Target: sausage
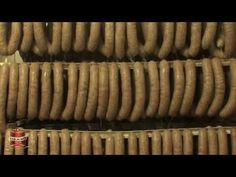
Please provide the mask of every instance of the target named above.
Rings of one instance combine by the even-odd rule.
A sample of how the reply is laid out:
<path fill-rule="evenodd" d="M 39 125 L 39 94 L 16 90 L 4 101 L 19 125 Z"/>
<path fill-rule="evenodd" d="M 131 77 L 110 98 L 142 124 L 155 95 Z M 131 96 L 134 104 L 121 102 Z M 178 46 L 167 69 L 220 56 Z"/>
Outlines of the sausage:
<path fill-rule="evenodd" d="M 155 117 L 157 113 L 159 104 L 159 96 L 160 88 L 159 90 L 160 85 L 159 80 L 159 74 L 158 69 L 157 62 L 153 61 L 149 61 L 148 64 L 148 74 L 149 88 L 150 88 L 149 92 L 149 96 L 148 100 L 149 100 L 147 105 L 146 112 L 146 116 L 149 117 Z"/>
<path fill-rule="evenodd" d="M 69 129 L 62 129 L 61 134 L 61 154 L 64 155 L 70 155 L 70 148 L 71 150 L 70 143 L 71 145 L 70 138 L 70 134 L 68 130 Z"/>
<path fill-rule="evenodd" d="M 184 52 L 184 56 L 187 57 L 195 57 L 199 53 L 201 45 L 201 29 L 202 27 L 201 22 L 192 22 L 191 25 L 191 40 L 190 47 L 185 49 Z"/>
<path fill-rule="evenodd" d="M 193 102 L 195 94 L 196 88 L 196 68 L 195 64 L 193 60 L 187 60 L 185 63 L 185 71 L 186 79 L 184 91 L 184 94 L 180 110 L 180 115 L 183 116 L 187 116 L 189 113 L 191 109 Z"/>
<path fill-rule="evenodd" d="M 114 155 L 114 147 L 115 149 L 114 144 L 114 139 L 112 134 L 108 134 L 106 138 L 105 145 L 105 155 Z"/>
<path fill-rule="evenodd" d="M 41 79 L 41 99 L 39 115 L 39 119 L 42 120 L 48 119 L 49 117 L 52 101 L 52 96 L 51 98 L 52 92 L 51 74 L 52 73 L 51 68 L 51 67 L 50 63 L 46 63 L 46 62 L 42 64 Z"/>
<path fill-rule="evenodd" d="M 72 47 L 72 22 L 62 22 L 62 43 L 61 48 L 62 46 L 62 51 L 66 53 L 70 51 Z"/>
<path fill-rule="evenodd" d="M 17 99 L 18 89 L 18 84 L 19 80 L 18 79 L 19 75 L 18 70 L 18 64 L 16 63 L 12 63 L 11 65 L 10 63 L 9 74 L 9 81 L 7 103 L 7 117 L 9 120 L 13 120 L 15 118 L 16 114 Z"/>
<path fill-rule="evenodd" d="M 162 117 L 166 116 L 168 113 L 170 101 L 170 80 L 169 76 L 170 70 L 168 62 L 166 60 L 162 60 L 159 65 L 160 65 L 160 100 L 158 112 L 159 116 Z"/>
<path fill-rule="evenodd" d="M 12 129 L 8 128 L 10 129 L 7 129 L 5 133 L 4 148 L 4 155 L 13 155 L 14 150 L 12 145 L 11 144 L 11 139 L 10 141 L 11 133 Z"/>
<path fill-rule="evenodd" d="M 135 102 L 133 109 L 131 113 L 130 120 L 132 122 L 136 121 L 141 118 L 142 115 L 144 111 L 145 103 L 145 98 L 146 100 L 145 93 L 146 93 L 145 88 L 145 78 L 143 65 L 139 62 L 135 62 L 134 65 L 134 70 L 133 68 L 134 73 L 135 85 Z"/>
<path fill-rule="evenodd" d="M 52 43 L 48 42 L 48 54 L 51 55 L 58 55 L 60 53 L 61 49 L 61 45 L 62 31 L 62 23 L 60 22 L 53 22 L 52 25 L 52 38 L 51 42 Z"/>
<path fill-rule="evenodd" d="M 28 64 L 24 63 L 21 63 L 19 66 L 19 84 L 18 89 L 17 106 L 17 118 L 20 119 L 24 119 L 26 117 L 27 111 L 27 105 L 28 87 L 28 75 L 29 69 Z"/>
<path fill-rule="evenodd" d="M 79 132 L 78 131 L 74 131 L 72 135 L 71 150 L 71 155 L 80 155 L 81 151 L 80 152 L 81 144 L 81 137 Z"/>
<path fill-rule="evenodd" d="M 28 102 L 28 113 L 27 118 L 31 120 L 36 118 L 38 115 L 38 103 L 39 81 L 39 64 L 37 63 L 32 63 L 30 66 L 29 81 L 29 85 Z"/>
<path fill-rule="evenodd" d="M 59 155 L 60 153 L 60 138 L 58 132 L 56 130 L 52 130 L 50 134 L 50 155 Z"/>
<path fill-rule="evenodd" d="M 63 103 L 63 68 L 62 63 L 61 63 L 57 62 L 59 63 L 54 63 L 53 72 L 53 79 L 54 85 L 53 98 L 52 107 L 50 113 L 50 119 L 55 120 L 59 118 L 61 116 Z"/>
<path fill-rule="evenodd" d="M 214 75 L 215 90 L 214 92 L 215 94 L 212 102 L 208 110 L 208 116 L 211 117 L 215 116 L 218 114 L 222 107 L 224 102 L 225 90 L 225 79 L 223 67 L 221 62 L 219 58 L 214 58 L 210 61 L 212 62 L 212 67 Z"/>
<path fill-rule="evenodd" d="M 45 31 L 45 22 L 33 22 L 33 31 L 35 32 L 33 32 L 36 45 L 39 50 L 40 53 L 44 54 L 46 53 L 48 49 L 47 45 L 48 43 Z"/>
<path fill-rule="evenodd" d="M 121 132 L 116 132 L 114 136 L 115 136 L 115 155 L 123 155 L 125 154 L 124 143 L 124 138 Z"/>
<path fill-rule="evenodd" d="M 230 63 L 230 92 L 227 102 L 224 106 L 222 110 L 220 112 L 219 116 L 223 118 L 229 117 L 235 113 L 236 103 L 236 98 L 235 100 L 236 94 L 236 62 L 235 60 L 231 60 Z"/>
<path fill-rule="evenodd" d="M 100 49 L 101 53 L 107 57 L 111 57 L 113 55 L 114 45 L 114 32 L 115 28 L 114 26 L 114 22 L 105 22 L 105 38 L 104 45 L 102 44 L 100 45 Z"/>
<path fill-rule="evenodd" d="M 214 86 L 213 73 L 210 59 L 203 59 L 202 61 L 203 79 L 203 87 L 200 99 L 197 106 L 195 111 L 195 115 L 198 117 L 200 117 L 204 116 L 207 111 L 208 108 L 212 101 L 213 97 L 214 90 Z"/>
<path fill-rule="evenodd" d="M 201 44 L 202 48 L 203 49 L 205 50 L 210 48 L 210 46 L 214 41 L 214 39 L 216 35 L 217 27 L 218 23 L 216 22 L 207 22 L 206 25 L 206 27 L 203 35 Z"/>
<path fill-rule="evenodd" d="M 108 67 L 106 63 L 104 62 L 98 65 L 99 72 L 99 76 L 98 99 L 98 104 L 97 108 L 96 117 L 100 119 L 105 119 L 106 115 L 107 108 L 108 104 L 109 92 L 109 84 Z"/>
<path fill-rule="evenodd" d="M 48 140 L 47 133 L 46 129 L 41 129 L 38 136 L 38 155 L 47 155 L 48 145 Z"/>
<path fill-rule="evenodd" d="M 33 42 L 32 49 L 32 51 L 34 54 L 39 56 L 42 57 L 44 56 L 44 53 L 41 52 L 35 42 Z"/>
<path fill-rule="evenodd" d="M 208 149 L 209 155 L 218 155 L 218 148 L 217 137 L 216 130 L 215 132 L 214 128 L 208 128 Z"/>
<path fill-rule="evenodd" d="M 81 135 L 81 155 L 91 155 L 91 137 L 89 132 L 83 132 Z"/>
<path fill-rule="evenodd" d="M 142 130 L 139 134 L 139 154 L 142 155 L 149 155 L 149 141 L 147 132 L 143 131 Z"/>
<path fill-rule="evenodd" d="M 193 155 L 193 136 L 191 130 L 187 129 L 184 129 L 183 132 L 183 154 L 186 155 Z"/>
<path fill-rule="evenodd" d="M 89 71 L 90 67 L 88 63 L 81 63 L 80 66 L 79 76 L 78 87 L 77 99 L 75 108 L 74 117 L 77 120 L 81 120 L 84 114 L 86 107 L 88 93 L 89 83 L 89 77 L 90 79 Z"/>
<path fill-rule="evenodd" d="M 32 47 L 34 34 L 33 33 L 33 23 L 31 22 L 23 22 L 22 24 L 23 28 L 23 32 L 22 39 L 20 45 L 20 51 L 24 52 L 25 53 L 29 52 L 31 48 Z"/>
<path fill-rule="evenodd" d="M 223 49 L 225 44 L 225 36 L 223 26 L 221 23 L 221 28 L 219 34 L 219 35 L 216 41 L 216 47 L 220 49 Z"/>
<path fill-rule="evenodd" d="M 163 143 L 162 146 L 163 155 L 172 155 L 172 145 L 173 147 L 172 143 L 172 139 L 170 130 L 167 130 L 167 129 L 163 131 L 162 140 Z"/>
<path fill-rule="evenodd" d="M 17 155 L 24 155 L 24 146 L 15 146 L 15 150 L 14 154 Z"/>
<path fill-rule="evenodd" d="M 224 22 L 223 25 L 224 32 L 225 38 L 225 42 L 224 51 L 226 55 L 226 57 L 231 57 L 235 52 L 235 41 L 236 43 L 235 39 L 236 35 L 235 30 L 235 23 L 233 22 Z"/>
<path fill-rule="evenodd" d="M 153 53 L 154 53 L 157 43 L 158 28 L 157 27 L 158 23 L 156 22 L 148 22 L 147 25 L 147 35 L 145 41 L 145 43 L 143 47 L 145 55 L 149 55 Z"/>
<path fill-rule="evenodd" d="M 174 90 L 172 98 L 170 105 L 169 112 L 169 116 L 174 117 L 176 117 L 178 115 L 182 102 L 184 94 L 184 89 L 185 81 L 184 72 L 183 63 L 181 61 L 177 60 L 173 62 L 174 78 Z"/>
<path fill-rule="evenodd" d="M 137 137 L 135 133 L 131 132 L 130 132 L 128 136 L 128 154 L 131 155 L 138 155 L 138 150 L 137 141 Z"/>
<path fill-rule="evenodd" d="M 139 44 L 137 36 L 137 26 L 136 22 L 128 22 L 126 23 L 127 33 L 127 43 L 128 47 L 127 52 L 128 56 L 132 58 L 133 57 L 137 56 L 139 53 Z"/>
<path fill-rule="evenodd" d="M 173 149 L 173 154 L 176 155 L 182 155 L 183 153 L 183 147 L 182 136 L 180 130 L 176 129 L 175 128 L 172 132 Z"/>
<path fill-rule="evenodd" d="M 109 77 L 109 94 L 107 110 L 106 115 L 106 120 L 109 121 L 113 121 L 115 118 L 118 112 L 119 96 L 119 79 L 118 72 L 119 72 L 116 62 L 109 64 L 108 69 Z"/>
<path fill-rule="evenodd" d="M 158 54 L 158 58 L 162 59 L 167 57 L 171 51 L 173 45 L 174 39 L 174 33 L 175 23 L 173 22 L 167 22 L 163 23 L 163 41 L 160 49 Z"/>
<path fill-rule="evenodd" d="M 76 22 L 75 29 L 75 36 L 74 43 L 73 47 L 74 51 L 78 53 L 84 50 L 86 46 L 86 22 Z"/>
<path fill-rule="evenodd" d="M 68 120 L 72 118 L 73 116 L 76 104 L 77 93 L 78 81 L 78 72 L 77 67 L 75 63 L 70 63 L 68 67 L 68 91 L 66 105 L 64 110 L 62 114 L 62 119 L 64 120 Z"/>
<path fill-rule="evenodd" d="M 6 126 L 6 110 L 5 110 L 7 103 L 7 94 L 8 90 L 9 74 L 9 68 L 8 64 L 3 64 L 0 69 L 0 76 L 1 74 L 0 81 L 0 133 L 1 133 L 5 132 Z"/>
<path fill-rule="evenodd" d="M 199 128 L 198 143 L 198 155 L 207 155 L 208 153 L 208 143 L 207 132 L 205 128 L 201 128 L 200 130 Z"/>
<path fill-rule="evenodd" d="M 22 23 L 20 22 L 11 22 L 11 28 L 10 37 L 8 43 L 8 55 L 11 55 L 15 53 L 19 46 L 22 35 Z"/>
<path fill-rule="evenodd" d="M 219 155 L 226 155 L 230 154 L 228 152 L 228 146 L 227 133 L 225 129 L 223 128 L 218 128 L 218 137 L 219 151 Z"/>
<path fill-rule="evenodd" d="M 231 151 L 232 155 L 236 155 L 236 128 L 232 128 L 231 131 Z"/>
<path fill-rule="evenodd" d="M 98 73 L 99 73 L 97 64 L 93 63 L 92 63 L 90 67 L 90 78 L 88 98 L 86 108 L 84 115 L 84 119 L 87 121 L 91 121 L 96 115 L 96 111 L 98 102 Z"/>
<path fill-rule="evenodd" d="M 152 155 L 161 155 L 161 133 L 157 130 L 156 130 L 152 132 Z"/>
<path fill-rule="evenodd" d="M 37 142 L 38 140 L 37 131 L 32 130 L 29 132 L 28 139 L 28 145 L 27 152 L 28 150 L 27 154 L 30 155 L 37 155 Z"/>
<path fill-rule="evenodd" d="M 119 120 L 123 120 L 128 118 L 132 108 L 132 101 L 131 84 L 131 80 L 130 69 L 127 63 L 122 62 L 121 64 L 120 62 L 120 68 L 121 92 L 121 106 L 118 115 L 116 119 Z"/>
<path fill-rule="evenodd" d="M 7 38 L 7 23 L 5 22 L 0 22 L 0 55 L 8 55 L 8 51 Z"/>
<path fill-rule="evenodd" d="M 102 147 L 102 141 L 100 136 L 98 136 L 100 135 L 96 133 L 95 135 L 94 133 L 93 140 L 93 155 L 101 155 L 103 154 L 102 150 L 103 152 Z"/>
<path fill-rule="evenodd" d="M 115 53 L 116 57 L 120 59 L 124 57 L 125 56 L 125 52 L 126 36 L 125 38 L 126 34 L 126 23 L 124 22 L 116 22 L 115 25 Z"/>
<path fill-rule="evenodd" d="M 175 48 L 178 50 L 182 50 L 184 47 L 186 42 L 187 34 L 187 22 L 176 22 L 176 26 L 175 41 Z"/>
<path fill-rule="evenodd" d="M 91 22 L 90 25 L 90 32 L 87 44 L 87 47 L 88 51 L 93 52 L 95 52 L 98 47 L 100 39 L 101 33 L 101 22 Z"/>

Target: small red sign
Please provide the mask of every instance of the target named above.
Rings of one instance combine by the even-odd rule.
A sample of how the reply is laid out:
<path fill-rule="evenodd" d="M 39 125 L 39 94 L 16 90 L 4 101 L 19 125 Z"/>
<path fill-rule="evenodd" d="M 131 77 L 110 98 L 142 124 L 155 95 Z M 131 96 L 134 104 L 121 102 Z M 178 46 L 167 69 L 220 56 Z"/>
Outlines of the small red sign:
<path fill-rule="evenodd" d="M 15 148 L 20 147 L 25 147 L 26 145 L 27 137 L 23 128 L 15 128 L 17 129 L 13 129 L 10 134 L 10 142 L 11 146 L 14 146 Z"/>

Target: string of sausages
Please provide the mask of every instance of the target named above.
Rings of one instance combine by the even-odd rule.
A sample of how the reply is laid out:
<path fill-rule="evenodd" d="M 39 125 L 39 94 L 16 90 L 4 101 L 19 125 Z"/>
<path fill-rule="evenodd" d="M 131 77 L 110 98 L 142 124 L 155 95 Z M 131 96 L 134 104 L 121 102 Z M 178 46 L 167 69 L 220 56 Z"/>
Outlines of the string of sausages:
<path fill-rule="evenodd" d="M 70 132 L 68 129 L 47 131 L 46 129 L 34 130 L 28 130 L 28 139 L 26 144 L 27 148 L 20 146 L 15 147 L 11 145 L 10 134 L 12 129 L 7 129 L 5 136 L 4 151 L 4 155 L 25 155 L 23 154 L 32 155 L 223 155 L 236 154 L 236 128 L 230 128 L 230 133 L 228 133 L 224 127 L 209 127 L 205 128 L 199 128 L 196 136 L 191 129 L 168 129 L 162 130 L 146 131 L 126 132 L 126 137 L 123 132 L 108 132 L 102 136 L 99 132 L 90 132 L 88 131 L 84 132 L 74 131 Z"/>
<path fill-rule="evenodd" d="M 84 52 L 99 53 L 108 58 L 114 57 L 118 59 L 133 58 L 137 56 L 146 57 L 154 56 L 159 59 L 167 59 L 170 55 L 181 56 L 187 58 L 192 58 L 200 56 L 227 58 L 236 56 L 236 40 L 236 29 L 234 22 L 48 22 L 0 22 L 0 55 L 12 55 L 18 50 L 24 53 L 32 52 L 37 55 L 42 56 L 55 56 L 72 52 L 80 54 Z"/>
<path fill-rule="evenodd" d="M 197 68 L 193 60 L 188 60 L 185 62 L 178 60 L 174 60 L 171 68 L 169 62 L 163 60 L 160 62 L 151 61 L 142 63 L 137 61 L 131 64 L 123 62 L 117 63 L 113 62 L 89 63 L 85 62 L 80 64 L 79 66 L 74 63 L 69 63 L 67 69 L 63 68 L 63 63 L 59 62 L 51 63 L 21 63 L 3 64 L 0 68 L 0 106 L 0 124 L 1 130 L 5 129 L 6 123 L 24 119 L 33 120 L 38 119 L 42 121 L 47 120 L 62 120 L 66 121 L 70 120 L 85 121 L 99 120 L 110 121 L 127 121 L 134 122 L 142 119 L 170 117 L 174 118 L 181 117 L 220 117 L 224 119 L 232 117 L 236 112 L 236 60 L 230 60 L 229 70 L 225 70 L 220 58 L 206 59 L 201 59 L 202 67 Z M 226 89 L 230 91 L 226 95 Z"/>

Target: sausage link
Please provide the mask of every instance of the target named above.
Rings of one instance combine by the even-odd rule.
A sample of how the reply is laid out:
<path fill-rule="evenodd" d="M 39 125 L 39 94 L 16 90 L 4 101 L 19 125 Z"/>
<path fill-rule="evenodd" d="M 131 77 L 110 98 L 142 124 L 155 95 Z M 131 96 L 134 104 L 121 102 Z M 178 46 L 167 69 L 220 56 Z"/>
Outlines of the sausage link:
<path fill-rule="evenodd" d="M 119 97 L 119 78 L 118 74 L 119 74 L 118 68 L 116 63 L 112 63 L 108 65 L 109 79 L 109 97 L 107 109 L 106 116 L 106 120 L 111 121 L 113 121 L 117 115 L 118 111 Z"/>
<path fill-rule="evenodd" d="M 8 55 L 8 51 L 7 38 L 7 23 L 5 22 L 0 22 L 0 55 Z"/>
<path fill-rule="evenodd" d="M 210 59 L 203 59 L 202 63 L 203 77 L 203 87 L 200 99 L 197 106 L 195 113 L 196 116 L 201 117 L 207 112 L 208 108 L 212 101 L 213 97 L 214 90 L 214 86 L 213 73 Z"/>
<path fill-rule="evenodd" d="M 74 45 L 73 47 L 74 51 L 78 53 L 82 51 L 86 48 L 86 22 L 76 22 L 75 36 Z"/>
<path fill-rule="evenodd" d="M 51 55 L 58 55 L 61 51 L 62 29 L 62 23 L 60 22 L 53 22 L 52 25 L 52 40 L 50 44 L 48 41 L 48 54 Z"/>
<path fill-rule="evenodd" d="M 37 143 L 38 139 L 37 135 L 37 131 L 32 130 L 29 132 L 28 143 L 28 147 L 27 151 L 28 150 L 27 154 L 30 155 L 37 155 Z"/>
<path fill-rule="evenodd" d="M 80 155 L 81 151 L 80 153 L 81 143 L 81 137 L 79 132 L 78 131 L 74 131 L 72 135 L 71 150 L 71 155 Z"/>
<path fill-rule="evenodd" d="M 225 129 L 223 128 L 218 128 L 218 137 L 219 151 L 219 155 L 226 155 L 230 154 L 228 152 L 228 146 L 227 133 Z"/>
<path fill-rule="evenodd" d="M 45 54 L 47 51 L 48 50 L 47 45 L 48 43 L 45 31 L 45 22 L 33 22 L 33 27 L 35 43 L 40 53 Z"/>
<path fill-rule="evenodd" d="M 173 147 L 172 143 L 172 139 L 170 130 L 167 130 L 167 129 L 163 131 L 162 140 L 163 143 L 162 146 L 163 155 L 172 155 L 172 145 Z"/>
<path fill-rule="evenodd" d="M 121 88 L 121 105 L 117 118 L 117 120 L 123 120 L 128 118 L 132 108 L 132 104 L 131 81 L 130 69 L 127 63 L 122 63 L 120 64 Z"/>
<path fill-rule="evenodd" d="M 60 153 L 60 138 L 58 132 L 56 130 L 52 130 L 50 134 L 50 155 L 59 155 Z"/>
<path fill-rule="evenodd" d="M 89 132 L 83 132 L 81 135 L 81 155 L 91 155 L 91 136 Z"/>
<path fill-rule="evenodd" d="M 70 148 L 71 150 L 70 144 L 71 146 L 70 138 L 70 134 L 68 130 L 69 129 L 63 129 L 61 132 L 61 154 L 64 155 L 70 155 Z"/>
<path fill-rule="evenodd" d="M 87 47 L 88 51 L 93 52 L 95 52 L 98 47 L 100 39 L 101 31 L 101 22 L 91 22 L 90 25 L 90 31 L 89 38 L 87 43 Z"/>
<path fill-rule="evenodd" d="M 130 57 L 134 57 L 138 55 L 139 53 L 139 44 L 137 36 L 137 26 L 136 22 L 128 22 L 126 23 L 127 33 L 127 46 L 128 44 L 127 55 Z"/>
<path fill-rule="evenodd" d="M 139 134 L 139 154 L 142 155 L 149 155 L 149 141 L 147 132 L 143 131 L 142 130 Z"/>
<path fill-rule="evenodd" d="M 20 50 L 25 53 L 29 52 L 32 46 L 33 42 L 33 23 L 31 22 L 23 22 L 22 24 L 23 28 L 23 32 L 22 39 L 20 45 Z"/>
<path fill-rule="evenodd" d="M 14 54 L 19 47 L 21 38 L 22 36 L 22 23 L 20 22 L 11 22 L 11 28 L 10 37 L 8 43 L 8 55 L 10 55 Z"/>
<path fill-rule="evenodd" d="M 123 155 L 125 154 L 124 143 L 124 138 L 121 132 L 116 132 L 115 135 L 115 155 Z"/>
<path fill-rule="evenodd" d="M 184 94 L 184 89 L 185 81 L 183 63 L 181 61 L 177 60 L 173 62 L 174 78 L 174 90 L 171 103 L 170 104 L 169 112 L 169 116 L 174 117 L 176 117 L 178 115 L 182 102 Z"/>
<path fill-rule="evenodd" d="M 236 155 L 236 128 L 232 128 L 231 131 L 231 151 L 232 155 Z"/>
<path fill-rule="evenodd" d="M 18 91 L 18 84 L 19 80 L 18 79 L 19 75 L 18 70 L 18 65 L 17 63 L 13 63 L 11 64 L 10 65 L 9 78 L 8 95 L 7 100 L 7 117 L 9 120 L 13 120 L 15 118 L 16 114 L 17 99 Z"/>
<path fill-rule="evenodd" d="M 223 25 L 224 32 L 225 38 L 225 44 L 224 51 L 226 55 L 227 58 L 232 56 L 235 52 L 235 41 L 236 43 L 235 39 L 236 35 L 235 30 L 235 23 L 233 22 L 224 22 Z"/>
<path fill-rule="evenodd" d="M 53 98 L 52 107 L 50 113 L 50 119 L 55 120 L 57 119 L 61 116 L 63 103 L 63 68 L 62 63 L 54 63 L 53 74 L 54 89 L 53 94 Z"/>
<path fill-rule="evenodd" d="M 214 128 L 208 128 L 208 149 L 209 155 L 218 155 L 218 149 L 217 136 L 216 132 Z"/>
<path fill-rule="evenodd" d="M 194 62 L 192 61 L 194 60 L 187 60 L 185 63 L 185 69 L 186 81 L 184 90 L 184 94 L 182 104 L 180 110 L 180 115 L 183 116 L 187 116 L 189 113 L 191 109 L 193 102 L 195 94 L 196 86 L 196 67 Z"/>
<path fill-rule="evenodd" d="M 102 141 L 100 135 L 96 133 L 95 135 L 94 133 L 93 140 L 93 155 L 102 155 L 103 153 L 102 145 Z"/>
<path fill-rule="evenodd" d="M 70 51 L 72 47 L 72 22 L 62 22 L 62 43 L 61 48 L 62 46 L 62 51 L 66 53 Z"/>
<path fill-rule="evenodd" d="M 28 88 L 28 75 L 29 69 L 28 64 L 24 63 L 21 63 L 19 66 L 19 85 L 18 89 L 17 106 L 17 118 L 20 119 L 24 119 L 27 114 L 27 106 Z"/>
<path fill-rule="evenodd" d="M 44 120 L 49 118 L 52 101 L 52 89 L 51 76 L 52 70 L 51 72 L 51 67 L 50 63 L 44 63 L 42 64 L 41 79 L 41 101 L 39 114 L 39 118 L 40 120 Z"/>
<path fill-rule="evenodd" d="M 172 132 L 173 149 L 173 154 L 176 155 L 182 155 L 183 153 L 183 147 L 182 136 L 180 130 L 176 129 L 175 128 Z"/>
<path fill-rule="evenodd" d="M 46 129 L 41 129 L 38 136 L 38 155 L 47 155 L 48 145 L 48 138 Z"/>
<path fill-rule="evenodd" d="M 114 147 L 115 149 L 114 144 L 114 139 L 112 134 L 110 134 L 106 137 L 105 148 L 105 155 L 114 155 Z"/>
<path fill-rule="evenodd" d="M 214 92 L 215 94 L 212 102 L 208 110 L 208 116 L 211 117 L 215 116 L 218 114 L 222 107 L 224 102 L 225 90 L 225 79 L 223 67 L 221 62 L 219 58 L 214 58 L 210 61 L 212 62 L 212 66 L 214 75 L 215 91 Z"/>
<path fill-rule="evenodd" d="M 86 108 L 84 115 L 84 119 L 87 121 L 91 121 L 96 115 L 96 111 L 98 102 L 98 73 L 99 73 L 97 64 L 93 63 L 92 63 L 90 67 L 90 77 L 89 90 L 87 103 Z"/>
<path fill-rule="evenodd" d="M 159 104 L 159 91 L 160 93 L 159 84 L 159 75 L 157 63 L 153 61 L 149 61 L 151 62 L 148 62 L 148 71 L 149 87 L 150 87 L 149 94 L 148 104 L 146 110 L 146 116 L 149 117 L 155 117 L 157 113 Z"/>
<path fill-rule="evenodd" d="M 76 104 L 77 95 L 78 79 L 78 72 L 77 67 L 75 63 L 70 63 L 68 67 L 68 91 L 66 105 L 62 114 L 62 119 L 64 120 L 68 120 L 72 118 L 73 116 Z"/>
<path fill-rule="evenodd" d="M 153 131 L 152 134 L 152 155 L 161 155 L 161 134 L 160 132 L 156 130 L 157 131 Z"/>
<path fill-rule="evenodd" d="M 210 46 L 214 41 L 214 39 L 216 35 L 217 27 L 218 23 L 216 22 L 208 22 L 207 21 L 206 26 L 202 39 L 202 44 L 201 42 L 202 48 L 203 49 L 205 50 L 210 48 Z"/>
<path fill-rule="evenodd" d="M 126 36 L 125 38 L 126 34 L 126 23 L 124 22 L 116 22 L 115 25 L 115 51 L 116 57 L 120 59 L 124 57 L 125 56 L 125 52 Z"/>
<path fill-rule="evenodd" d="M 175 48 L 178 50 L 182 50 L 184 47 L 186 42 L 187 32 L 187 22 L 177 22 L 176 25 L 175 41 Z"/>
<path fill-rule="evenodd" d="M 98 65 L 99 72 L 99 76 L 98 99 L 98 104 L 97 108 L 96 117 L 100 119 L 105 119 L 106 115 L 107 108 L 108 104 L 109 92 L 109 84 L 108 67 L 106 63 L 104 62 Z"/>
<path fill-rule="evenodd" d="M 135 88 L 135 102 L 133 109 L 131 113 L 130 120 L 132 122 L 136 121 L 141 118 L 142 115 L 144 111 L 145 101 L 145 92 L 146 94 L 145 87 L 145 78 L 143 65 L 139 62 L 135 62 L 134 66 L 134 70 Z"/>
<path fill-rule="evenodd" d="M 131 155 L 138 155 L 138 150 L 137 141 L 137 137 L 135 133 L 131 132 L 130 132 L 128 136 L 128 154 Z"/>
<path fill-rule="evenodd" d="M 227 102 L 224 106 L 222 110 L 221 109 L 219 116 L 220 114 L 220 117 L 224 118 L 232 116 L 235 112 L 236 104 L 236 98 L 235 100 L 236 94 L 236 62 L 235 60 L 231 60 L 230 63 L 230 92 Z"/>
<path fill-rule="evenodd" d="M 198 140 L 198 155 L 207 155 L 208 153 L 208 143 L 207 132 L 205 128 L 201 128 L 199 131 Z"/>
<path fill-rule="evenodd" d="M 11 144 L 11 140 L 10 140 L 12 128 L 11 130 L 10 128 L 6 130 L 5 134 L 4 149 L 4 155 L 13 155 L 14 151 L 13 146 Z"/>
<path fill-rule="evenodd" d="M 193 155 L 193 136 L 191 130 L 187 129 L 184 129 L 183 134 L 183 154 L 186 155 Z"/>
<path fill-rule="evenodd" d="M 38 115 L 38 103 L 39 81 L 39 64 L 37 63 L 32 63 L 30 66 L 29 81 L 29 85 L 28 102 L 28 113 L 27 118 L 31 120 L 36 118 Z"/>
<path fill-rule="evenodd" d="M 147 25 L 148 27 L 147 34 L 144 46 L 144 51 L 145 55 L 149 55 L 153 53 L 154 53 L 157 43 L 158 28 L 157 27 L 158 23 L 156 22 L 148 22 Z"/>
<path fill-rule="evenodd" d="M 166 60 L 162 60 L 159 65 L 160 65 L 160 100 L 158 112 L 159 116 L 162 117 L 166 116 L 168 113 L 170 101 L 170 80 L 169 76 L 170 70 L 168 62 Z"/>
<path fill-rule="evenodd" d="M 77 99 L 75 108 L 74 117 L 77 120 L 81 120 L 84 115 L 84 114 L 86 107 L 88 93 L 90 73 L 89 74 L 89 69 L 90 67 L 88 63 L 81 63 L 80 66 L 79 77 L 78 88 Z"/>

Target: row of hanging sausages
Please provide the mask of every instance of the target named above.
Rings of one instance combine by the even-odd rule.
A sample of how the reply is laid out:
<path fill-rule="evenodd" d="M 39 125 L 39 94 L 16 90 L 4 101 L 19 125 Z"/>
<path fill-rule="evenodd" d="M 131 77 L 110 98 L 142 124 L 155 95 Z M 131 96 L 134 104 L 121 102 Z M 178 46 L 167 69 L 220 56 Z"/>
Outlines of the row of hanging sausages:
<path fill-rule="evenodd" d="M 219 128 L 207 127 L 209 128 L 200 128 L 198 131 L 197 141 L 194 140 L 192 130 L 188 129 L 181 130 L 177 129 L 170 130 L 166 129 L 162 131 L 156 130 L 149 133 L 146 131 L 132 132 L 126 133 L 127 137 L 125 138 L 122 132 L 112 132 L 108 133 L 102 138 L 99 132 L 95 133 L 74 131 L 71 134 L 66 128 L 60 131 L 54 130 L 47 132 L 46 129 L 36 130 L 29 130 L 28 135 L 27 148 L 21 147 L 15 147 L 11 146 L 9 136 L 12 129 L 8 129 L 5 136 L 4 155 L 21 155 L 25 154 L 32 155 L 102 155 L 147 155 L 191 155 L 195 154 L 202 155 L 227 155 L 229 154 L 236 155 L 236 129 L 232 128 L 230 131 L 230 138 L 227 134 L 226 129 L 221 127 Z"/>
<path fill-rule="evenodd" d="M 66 71 L 60 61 L 52 64 L 48 63 L 40 63 L 3 64 L 0 69 L 1 78 L 0 79 L 0 124 L 3 130 L 6 119 L 9 121 L 18 120 L 26 118 L 30 120 L 37 119 L 42 120 L 70 120 L 70 119 L 90 121 L 96 118 L 101 120 L 114 121 L 128 120 L 132 122 L 137 121 L 142 118 L 189 116 L 198 117 L 215 117 L 219 116 L 223 118 L 230 117 L 235 113 L 236 103 L 236 60 L 230 60 L 230 70 L 229 83 L 225 82 L 226 78 L 221 59 L 217 58 L 211 59 L 203 59 L 201 68 L 202 80 L 198 78 L 196 66 L 193 60 L 188 60 L 185 62 L 178 60 L 173 61 L 173 83 L 171 84 L 171 74 L 170 63 L 163 59 L 160 63 L 152 61 L 144 63 L 138 62 L 132 63 L 132 69 L 130 64 L 123 62 L 119 63 L 82 63 L 78 66 L 74 63 L 69 63 Z M 224 93 L 227 87 L 229 90 L 229 97 Z M 197 99 L 197 92 L 201 95 Z M 197 90 L 197 85 L 201 88 Z"/>
<path fill-rule="evenodd" d="M 32 52 L 40 56 L 48 55 L 53 56 L 73 52 L 80 53 L 84 51 L 93 52 L 99 52 L 107 57 L 114 57 L 119 58 L 140 56 L 145 57 L 153 55 L 160 59 L 167 58 L 171 53 L 186 57 L 195 57 L 204 51 L 208 51 L 210 57 L 215 57 L 226 58 L 235 56 L 235 36 L 236 31 L 235 23 L 231 22 L 150 22 L 62 22 L 13 22 L 9 23 L 5 22 L 0 22 L 0 55 L 10 55 L 19 50 L 24 53 Z"/>

